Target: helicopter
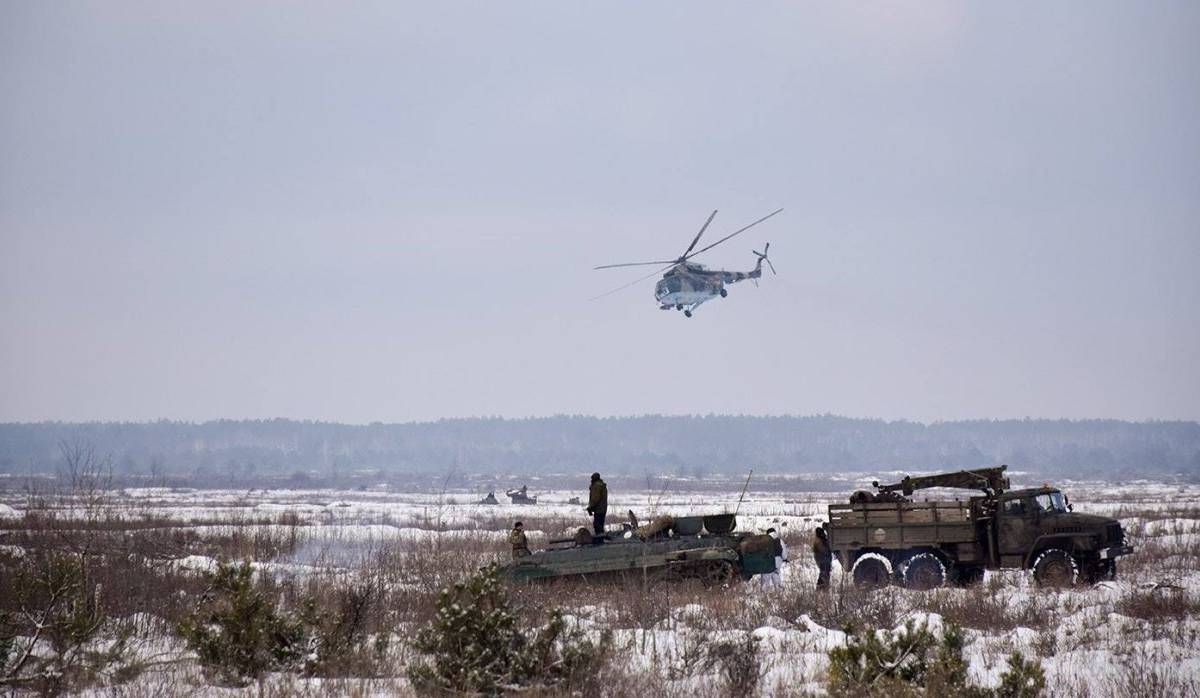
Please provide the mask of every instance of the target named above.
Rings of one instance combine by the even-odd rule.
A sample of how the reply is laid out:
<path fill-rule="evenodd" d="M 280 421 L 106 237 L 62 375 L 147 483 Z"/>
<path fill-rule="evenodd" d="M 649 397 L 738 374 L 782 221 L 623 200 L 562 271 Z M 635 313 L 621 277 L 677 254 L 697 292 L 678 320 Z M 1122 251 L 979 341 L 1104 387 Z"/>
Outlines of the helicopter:
<path fill-rule="evenodd" d="M 773 275 L 777 273 L 768 257 L 770 242 L 766 243 L 762 252 L 752 250 L 757 259 L 754 269 L 745 272 L 710 269 L 690 259 L 722 243 L 781 212 L 782 207 L 703 248 L 692 252 L 717 213 L 716 209 L 712 212 L 683 254 L 674 260 L 667 260 L 614 264 L 597 266 L 595 270 L 634 266 L 663 265 L 667 266 L 597 297 L 604 297 L 662 273 L 662 278 L 656 285 L 654 294 L 661 310 L 681 310 L 688 319 L 700 305 L 716 297 L 727 297 L 726 285 L 749 279 L 756 281 L 762 276 L 762 265 L 765 260 Z"/>

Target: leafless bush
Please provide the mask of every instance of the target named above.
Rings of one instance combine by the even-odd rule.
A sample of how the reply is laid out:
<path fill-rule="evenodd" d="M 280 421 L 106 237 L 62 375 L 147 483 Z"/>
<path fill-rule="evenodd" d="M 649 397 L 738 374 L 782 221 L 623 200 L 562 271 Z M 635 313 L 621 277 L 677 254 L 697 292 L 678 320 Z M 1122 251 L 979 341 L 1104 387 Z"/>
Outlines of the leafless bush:
<path fill-rule="evenodd" d="M 99 585 L 90 577 L 86 559 L 71 554 L 53 553 L 26 556 L 7 583 L 12 610 L 4 610 L 0 634 L 0 685 L 31 687 L 43 693 L 56 694 L 70 687 L 90 684 L 123 653 L 125 636 L 120 634 L 103 649 L 93 644 L 103 629 L 119 630 L 110 620 L 104 607 L 106 596 Z"/>
<path fill-rule="evenodd" d="M 994 593 L 989 591 L 981 584 L 965 590 L 949 589 L 923 595 L 919 602 L 921 609 L 939 613 L 947 621 L 962 627 L 992 632 L 1004 632 L 1020 627 L 1043 629 L 1047 627 L 1051 619 L 1039 608 L 1034 600 L 1017 597 L 1008 590 Z"/>
<path fill-rule="evenodd" d="M 865 589 L 845 582 L 829 590 L 817 590 L 807 587 L 790 590 L 783 598 L 778 612 L 786 619 L 795 623 L 802 615 L 807 615 L 815 622 L 825 627 L 844 628 L 851 626 L 893 627 L 898 620 L 900 609 L 899 598 L 902 592 L 896 588 Z"/>
<path fill-rule="evenodd" d="M 723 692 L 729 696 L 755 695 L 763 670 L 758 652 L 758 639 L 750 633 L 743 633 L 739 639 L 715 641 L 707 646 L 702 666 L 707 671 L 716 671 L 722 679 Z"/>
<path fill-rule="evenodd" d="M 1120 672 L 1107 682 L 1105 693 L 1122 696 L 1126 698 L 1159 698 L 1163 696 L 1170 696 L 1178 698 L 1200 698 L 1200 679 L 1186 671 L 1182 671 L 1178 665 L 1163 658 L 1144 651 L 1136 651 L 1122 662 Z"/>
<path fill-rule="evenodd" d="M 1121 598 L 1116 602 L 1116 611 L 1124 615 L 1153 622 L 1180 621 L 1200 614 L 1200 601 L 1190 596 L 1183 589 L 1160 588 L 1136 592 Z"/>

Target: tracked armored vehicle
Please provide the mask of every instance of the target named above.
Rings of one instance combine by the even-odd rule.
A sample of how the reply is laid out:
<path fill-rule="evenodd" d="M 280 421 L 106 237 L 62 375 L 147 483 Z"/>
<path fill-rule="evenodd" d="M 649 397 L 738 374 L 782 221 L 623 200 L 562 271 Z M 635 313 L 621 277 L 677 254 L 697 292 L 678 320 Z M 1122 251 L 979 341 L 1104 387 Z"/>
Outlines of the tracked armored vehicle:
<path fill-rule="evenodd" d="M 949 582 L 968 584 L 982 579 L 985 569 L 1014 568 L 1031 570 L 1039 586 L 1067 586 L 1115 577 L 1117 557 L 1133 553 L 1118 520 L 1074 512 L 1066 496 L 1058 488 L 1046 487 L 1011 490 L 1003 466 L 918 477 L 907 477 L 895 484 L 872 483 L 878 492 L 856 491 L 847 504 L 830 504 L 827 531 L 831 550 L 858 585 L 878 585 L 895 581 L 911 588 L 928 589 Z M 930 488 L 977 489 L 981 494 L 964 499 L 912 501 L 913 492 Z"/>
<path fill-rule="evenodd" d="M 505 493 L 510 499 L 512 504 L 519 505 L 533 505 L 537 504 L 537 496 L 529 497 L 527 486 L 523 486 L 517 490 L 509 490 Z"/>
<path fill-rule="evenodd" d="M 616 577 L 627 576 L 651 582 L 696 579 L 711 587 L 775 571 L 774 540 L 767 535 L 735 532 L 736 518 L 732 513 L 706 516 L 660 517 L 646 526 L 637 526 L 636 520 L 619 528 L 611 527 L 602 536 L 594 536 L 590 530 L 581 528 L 574 537 L 551 541 L 548 548 L 516 560 L 503 567 L 502 571 L 515 581 L 578 577 Z"/>

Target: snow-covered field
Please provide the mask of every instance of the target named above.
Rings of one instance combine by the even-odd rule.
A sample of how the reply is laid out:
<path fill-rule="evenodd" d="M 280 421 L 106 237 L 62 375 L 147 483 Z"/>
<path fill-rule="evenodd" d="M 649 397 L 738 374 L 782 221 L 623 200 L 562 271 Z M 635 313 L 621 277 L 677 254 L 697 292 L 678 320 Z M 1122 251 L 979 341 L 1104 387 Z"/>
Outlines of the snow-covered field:
<path fill-rule="evenodd" d="M 130 681 L 105 676 L 98 691 L 129 695 L 233 694 L 239 690 L 279 694 L 407 694 L 403 666 L 414 657 L 406 642 L 429 615 L 436 590 L 458 576 L 506 554 L 505 536 L 514 520 L 524 520 L 532 548 L 588 522 L 581 505 L 567 503 L 584 491 L 539 491 L 537 506 L 476 504 L 484 492 L 405 493 L 373 491 L 148 489 L 114 491 L 89 507 L 80 501 L 34 500 L 16 492 L 0 497 L 0 575 L 27 555 L 31 514 L 58 520 L 56 536 L 106 523 L 126 541 L 151 540 L 139 555 L 146 579 L 130 579 L 130 589 L 156 578 L 177 597 L 172 610 L 147 603 L 119 608 L 134 635 L 132 656 L 144 666 Z M 596 635 L 611 629 L 615 693 L 623 695 L 632 687 L 665 695 L 716 695 L 717 679 L 689 664 L 688 656 L 697 643 L 749 633 L 760 639 L 761 695 L 816 695 L 824 691 L 828 649 L 845 642 L 842 624 L 853 621 L 891 629 L 914 617 L 936 628 L 950 622 L 964 627 L 971 675 L 984 684 L 995 684 L 1011 650 L 1042 661 L 1051 695 L 1195 695 L 1200 689 L 1200 614 L 1191 610 L 1200 607 L 1200 485 L 1060 483 L 1076 510 L 1119 518 L 1138 553 L 1121 561 L 1118 580 L 1060 592 L 1041 590 L 1022 572 L 989 573 L 981 586 L 918 592 L 895 588 L 866 592 L 848 588 L 835 564 L 833 593 L 815 594 L 816 569 L 807 550 L 809 535 L 830 502 L 843 501 L 847 493 L 749 492 L 738 508 L 738 492 L 672 494 L 667 490 L 610 493 L 610 523 L 631 509 L 644 521 L 655 515 L 738 511 L 739 530 L 781 529 L 791 550 L 781 589 L 764 592 L 756 580 L 717 592 L 691 588 L 677 593 L 596 587 L 513 590 L 521 604 L 561 606 L 575 625 Z M 393 592 L 391 608 L 379 620 L 378 632 L 390 635 L 390 670 L 374 678 L 308 679 L 279 674 L 248 690 L 208 686 L 192 657 L 171 631 L 175 618 L 221 559 L 250 559 L 258 573 L 310 588 L 350 583 L 367 576 L 383 580 Z"/>

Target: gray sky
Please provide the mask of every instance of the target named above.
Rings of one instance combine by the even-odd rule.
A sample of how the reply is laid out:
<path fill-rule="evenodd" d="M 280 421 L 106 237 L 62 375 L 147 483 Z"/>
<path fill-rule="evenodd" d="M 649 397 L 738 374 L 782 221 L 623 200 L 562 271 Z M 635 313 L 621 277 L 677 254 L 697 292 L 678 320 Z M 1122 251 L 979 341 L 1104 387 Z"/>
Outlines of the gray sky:
<path fill-rule="evenodd" d="M 824 413 L 930 420 L 978 417 L 1200 418 L 1200 2 L 942 3 L 496 3 L 307 3 L 15 2 L 0 3 L 0 420 L 290 417 L 362 422 L 481 415 L 692 413 Z M 637 277 L 640 270 L 590 271 L 593 265 L 677 255 L 713 208 L 721 209 L 708 235 L 712 240 L 778 207 L 785 213 L 699 258 L 712 265 L 744 270 L 767 239 L 780 276 L 738 286 L 688 319 L 656 309 L 652 281 L 595 302 L 586 299 Z"/>

